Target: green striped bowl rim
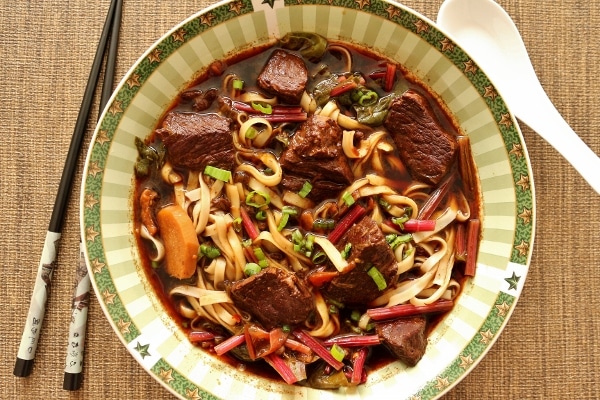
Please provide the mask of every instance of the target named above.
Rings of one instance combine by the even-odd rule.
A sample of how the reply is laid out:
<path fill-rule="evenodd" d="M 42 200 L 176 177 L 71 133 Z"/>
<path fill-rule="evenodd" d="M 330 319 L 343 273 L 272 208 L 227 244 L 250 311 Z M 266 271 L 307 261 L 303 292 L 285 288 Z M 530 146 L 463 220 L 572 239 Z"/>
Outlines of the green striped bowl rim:
<path fill-rule="evenodd" d="M 140 57 L 117 87 L 95 131 L 86 159 L 81 194 L 81 229 L 91 281 L 99 302 L 116 335 L 145 370 L 173 394 L 183 399 L 342 399 L 349 395 L 357 399 L 374 399 L 378 396 L 392 395 L 398 399 L 435 399 L 448 391 L 470 372 L 485 355 L 505 326 L 521 293 L 531 258 L 535 226 L 534 186 L 528 154 L 518 125 L 491 81 L 464 51 L 429 20 L 401 4 L 384 0 L 299 0 L 300 4 L 285 0 L 228 0 L 214 5 L 188 18 L 169 31 Z M 471 140 L 483 195 L 483 235 L 479 251 L 476 277 L 468 282 L 454 309 L 433 331 L 425 356 L 415 368 L 407 368 L 397 362 L 371 373 L 368 382 L 360 387 L 333 391 L 324 391 L 272 382 L 237 370 L 193 346 L 163 308 L 141 266 L 133 235 L 132 212 L 133 166 L 137 156 L 133 138 L 147 136 L 180 90 L 210 63 L 240 49 L 265 43 L 290 31 L 313 31 L 326 37 L 362 43 L 397 60 L 431 86 L 447 105 Z"/>

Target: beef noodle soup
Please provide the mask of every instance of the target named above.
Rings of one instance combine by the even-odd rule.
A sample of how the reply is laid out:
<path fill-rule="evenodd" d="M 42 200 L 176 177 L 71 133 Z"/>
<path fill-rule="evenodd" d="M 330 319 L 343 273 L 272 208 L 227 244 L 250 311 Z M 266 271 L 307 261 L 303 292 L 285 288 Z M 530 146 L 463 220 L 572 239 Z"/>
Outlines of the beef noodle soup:
<path fill-rule="evenodd" d="M 136 141 L 135 226 L 142 261 L 158 293 L 193 343 L 239 367 L 291 383 L 327 389 L 363 384 L 372 370 L 395 358 L 410 367 L 417 364 L 426 350 L 427 336 L 438 319 L 451 309 L 466 279 L 474 274 L 480 230 L 480 195 L 468 137 L 462 134 L 436 94 L 397 63 L 349 43 L 329 42 L 314 34 L 292 33 L 272 45 L 253 49 L 211 65 L 175 99 L 151 136 Z"/>

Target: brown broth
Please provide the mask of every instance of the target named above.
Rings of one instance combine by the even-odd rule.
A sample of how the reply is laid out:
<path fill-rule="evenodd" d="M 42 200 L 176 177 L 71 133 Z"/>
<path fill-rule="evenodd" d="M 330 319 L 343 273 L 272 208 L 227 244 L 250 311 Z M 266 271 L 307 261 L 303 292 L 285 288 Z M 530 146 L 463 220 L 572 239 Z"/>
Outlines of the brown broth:
<path fill-rule="evenodd" d="M 215 74 L 210 67 L 201 73 L 195 81 L 187 89 L 199 89 L 220 88 L 222 78 L 228 74 L 235 74 L 246 82 L 245 91 L 259 91 L 253 82 L 270 54 L 269 47 L 260 47 L 238 54 L 216 64 L 223 74 Z M 141 256 L 141 261 L 151 284 L 169 314 L 187 333 L 190 329 L 188 321 L 179 314 L 168 294 L 170 288 L 182 282 L 169 277 L 162 268 L 153 268 L 148 255 L 153 251 L 150 243 L 136 235 L 137 243 Z M 416 90 L 427 98 L 439 121 L 443 128 L 456 135 L 460 132 L 457 124 L 434 92 L 409 72 L 400 67 L 399 78 L 403 87 Z M 151 187 L 159 192 L 160 198 L 159 207 L 172 201 L 170 191 L 173 190 L 160 182 L 160 178 L 156 172 L 147 178 L 137 178 L 135 188 L 135 200 L 134 214 L 136 225 L 140 219 L 140 211 L 136 201 L 144 188 Z M 379 64 L 385 59 L 369 50 L 343 43 L 352 52 L 353 71 L 369 72 L 380 68 Z M 246 371 L 264 378 L 280 380 L 279 376 L 265 362 L 245 363 Z M 395 360 L 385 349 L 380 348 L 374 352 L 369 362 L 369 370 L 380 369 Z M 330 53 L 318 64 L 307 62 L 309 72 L 316 70 L 321 63 L 328 64 L 333 72 L 342 67 L 342 62 Z M 192 111 L 191 101 L 175 99 L 168 110 Z M 473 193 L 468 197 L 474 217 L 480 214 L 479 197 L 478 193 Z M 228 355 L 220 358 L 239 370 L 242 362 Z M 398 189 L 407 186 L 408 176 L 396 176 Z M 439 315 L 431 318 L 428 328 L 431 331 L 444 315 Z M 152 135 L 145 141 L 150 145 L 157 145 L 158 139 Z M 217 112 L 216 101 L 213 107 L 203 112 Z M 371 81 L 367 81 L 367 86 L 374 88 L 379 87 Z M 379 90 L 379 95 L 385 95 L 383 91 Z M 457 185 L 461 185 L 460 178 Z"/>

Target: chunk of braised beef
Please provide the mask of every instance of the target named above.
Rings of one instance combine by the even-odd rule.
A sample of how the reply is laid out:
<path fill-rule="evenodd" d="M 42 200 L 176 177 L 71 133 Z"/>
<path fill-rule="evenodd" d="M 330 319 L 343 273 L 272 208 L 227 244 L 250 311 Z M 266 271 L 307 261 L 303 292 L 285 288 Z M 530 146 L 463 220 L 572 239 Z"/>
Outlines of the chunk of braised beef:
<path fill-rule="evenodd" d="M 220 210 L 226 213 L 229 213 L 231 209 L 231 201 L 228 197 L 224 195 L 219 195 L 221 196 L 216 197 L 211 200 L 211 208 Z"/>
<path fill-rule="evenodd" d="M 242 280 L 228 284 L 229 295 L 236 306 L 247 312 L 267 329 L 289 325 L 294 325 L 305 321 L 314 309 L 312 294 L 306 285 L 293 273 L 284 270 L 280 268 L 268 267 L 256 274 Z"/>
<path fill-rule="evenodd" d="M 415 366 L 424 354 L 427 346 L 426 326 L 427 324 L 425 317 L 421 316 L 412 316 L 395 320 L 380 322 L 376 324 L 376 331 L 385 347 L 397 358 L 409 366 Z"/>
<path fill-rule="evenodd" d="M 344 304 L 366 304 L 379 297 L 382 293 L 372 277 L 368 274 L 368 270 L 373 267 L 377 268 L 388 286 L 396 283 L 398 267 L 392 250 L 386 241 L 383 233 L 377 224 L 369 216 L 365 216 L 349 229 L 345 237 L 340 240 L 340 245 L 343 249 L 348 242 L 352 245 L 347 261 L 355 263 L 355 267 L 348 272 L 339 275 L 323 288 L 324 294 L 328 297 Z"/>
<path fill-rule="evenodd" d="M 217 99 L 219 91 L 215 88 L 211 88 L 205 91 L 197 89 L 193 89 L 185 91 L 181 95 L 182 98 L 194 101 L 192 106 L 194 110 L 199 112 L 204 111 L 211 107 L 215 99 Z"/>
<path fill-rule="evenodd" d="M 448 172 L 454 160 L 457 147 L 457 142 L 455 137 L 441 126 L 427 100 L 424 96 L 413 90 L 409 90 L 392 101 L 388 114 L 383 124 L 390 132 L 397 147 L 401 158 L 414 179 L 430 184 L 437 184 Z"/>
<path fill-rule="evenodd" d="M 339 183 L 326 180 L 314 180 L 309 177 L 300 176 L 296 175 L 284 174 L 280 185 L 291 192 L 297 193 L 301 190 L 305 182 L 310 181 L 312 186 L 310 193 L 307 197 L 317 203 L 327 199 L 335 198 L 343 189 L 347 187 L 347 184 Z"/>
<path fill-rule="evenodd" d="M 229 170 L 232 170 L 235 164 L 235 151 L 230 127 L 232 120 L 226 117 L 211 113 L 200 113 L 171 111 L 163 121 L 162 127 L 155 131 L 167 148 L 167 157 L 173 165 L 202 171 L 208 165 Z"/>
<path fill-rule="evenodd" d="M 280 156 L 280 161 L 284 174 L 281 185 L 286 189 L 297 193 L 308 180 L 313 188 L 307 197 L 318 202 L 325 199 L 336 197 L 342 189 L 349 185 L 353 180 L 353 174 L 348 160 L 344 153 L 341 145 L 342 139 L 342 131 L 335 121 L 327 117 L 312 114 L 298 129 L 291 139 L 289 144 Z"/>
<path fill-rule="evenodd" d="M 268 93 L 276 96 L 284 102 L 297 105 L 300 101 L 305 90 L 308 79 L 308 70 L 303 60 L 294 54 L 277 48 L 270 56 L 260 73 L 257 79 L 257 83 L 260 88 Z"/>

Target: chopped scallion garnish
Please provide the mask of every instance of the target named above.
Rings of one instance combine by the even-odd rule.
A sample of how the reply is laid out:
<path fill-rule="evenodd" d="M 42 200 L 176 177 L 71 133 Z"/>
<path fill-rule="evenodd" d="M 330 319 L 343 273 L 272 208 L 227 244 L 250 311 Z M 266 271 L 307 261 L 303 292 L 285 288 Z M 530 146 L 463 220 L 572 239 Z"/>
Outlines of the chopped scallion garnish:
<path fill-rule="evenodd" d="M 281 218 L 279 224 L 277 228 L 278 231 L 282 231 L 285 226 L 286 226 L 289 219 L 290 214 L 288 213 L 282 213 Z"/>
<path fill-rule="evenodd" d="M 298 210 L 294 207 L 288 206 L 284 206 L 282 209 L 282 213 L 280 221 L 277 229 L 280 231 L 287 225 L 290 216 L 295 216 L 298 214 Z"/>
<path fill-rule="evenodd" d="M 313 255 L 312 260 L 314 264 L 320 264 L 324 263 L 327 259 L 327 255 L 323 251 L 319 251 Z"/>
<path fill-rule="evenodd" d="M 352 244 L 351 243 L 347 243 L 344 248 L 341 252 L 342 259 L 343 258 L 347 260 L 351 250 L 352 246 Z"/>
<path fill-rule="evenodd" d="M 387 242 L 390 246 L 392 250 L 395 250 L 400 244 L 407 243 L 412 239 L 412 234 L 408 233 L 403 235 L 390 234 L 386 235 L 386 240 Z"/>
<path fill-rule="evenodd" d="M 232 226 L 237 233 L 241 232 L 242 226 L 242 218 L 240 217 L 236 217 L 232 222 Z"/>
<path fill-rule="evenodd" d="M 246 204 L 251 207 L 260 208 L 266 206 L 270 204 L 270 198 L 269 194 L 259 191 L 251 191 L 246 197 Z"/>
<path fill-rule="evenodd" d="M 303 240 L 303 238 L 302 234 L 299 229 L 295 229 L 292 233 L 292 242 L 296 244 L 301 244 Z"/>
<path fill-rule="evenodd" d="M 400 227 L 400 229 L 404 229 L 404 223 L 408 221 L 410 219 L 408 215 L 405 215 L 401 217 L 396 217 L 392 218 L 392 222 Z"/>
<path fill-rule="evenodd" d="M 344 303 L 338 301 L 333 299 L 328 299 L 327 302 L 334 305 L 339 309 L 341 309 L 345 308 Z"/>
<path fill-rule="evenodd" d="M 200 250 L 201 256 L 205 256 L 212 259 L 219 257 L 221 254 L 219 248 L 212 246 L 204 244 L 203 244 L 201 245 L 200 246 Z"/>
<path fill-rule="evenodd" d="M 310 182 L 309 181 L 305 181 L 307 182 L 304 182 L 303 186 L 299 192 L 297 194 L 303 198 L 307 198 L 306 197 L 310 192 L 312 190 L 312 186 Z"/>
<path fill-rule="evenodd" d="M 335 221 L 332 219 L 324 219 L 318 218 L 313 221 L 313 229 L 318 229 L 329 230 L 333 229 L 335 225 Z"/>
<path fill-rule="evenodd" d="M 258 131 L 254 128 L 253 127 L 249 127 L 246 131 L 245 134 L 245 138 L 249 139 L 253 139 L 258 135 Z"/>
<path fill-rule="evenodd" d="M 264 114 L 272 114 L 272 106 L 269 104 L 263 104 L 255 102 L 252 102 L 251 105 L 253 109 L 260 112 Z"/>
<path fill-rule="evenodd" d="M 251 276 L 256 274 L 260 272 L 261 271 L 261 267 L 258 264 L 254 263 L 247 263 L 244 268 L 244 274 L 247 276 Z"/>
<path fill-rule="evenodd" d="M 254 247 L 254 254 L 256 257 L 258 261 L 258 265 L 262 268 L 266 268 L 267 267 L 269 263 L 263 251 L 260 247 L 256 247 L 255 249 Z"/>
<path fill-rule="evenodd" d="M 371 267 L 367 272 L 367 273 L 373 280 L 380 291 L 386 289 L 387 285 L 385 279 L 379 270 L 375 267 Z"/>
<path fill-rule="evenodd" d="M 298 210 L 294 207 L 290 206 L 284 206 L 282 209 L 282 213 L 290 215 L 295 216 L 298 214 Z"/>
<path fill-rule="evenodd" d="M 343 196 L 342 194 L 342 199 L 348 207 L 354 204 L 355 202 L 354 198 L 351 193 L 347 192 L 344 192 Z"/>
<path fill-rule="evenodd" d="M 204 174 L 209 176 L 215 179 L 220 180 L 225 182 L 229 182 L 231 178 L 231 171 L 207 165 L 204 170 Z"/>
<path fill-rule="evenodd" d="M 307 250 L 312 251 L 313 249 L 313 248 L 315 237 L 313 234 L 309 233 L 306 236 L 304 244 L 304 246 Z"/>
<path fill-rule="evenodd" d="M 243 89 L 244 85 L 244 81 L 239 79 L 234 79 L 232 85 L 234 90 L 239 90 Z"/>
<path fill-rule="evenodd" d="M 345 356 L 345 352 L 343 348 L 336 344 L 333 344 L 330 351 L 331 354 L 336 360 L 341 362 L 344 358 Z"/>
<path fill-rule="evenodd" d="M 389 210 L 391 207 L 391 205 L 384 199 L 379 197 L 378 202 L 385 210 Z"/>

